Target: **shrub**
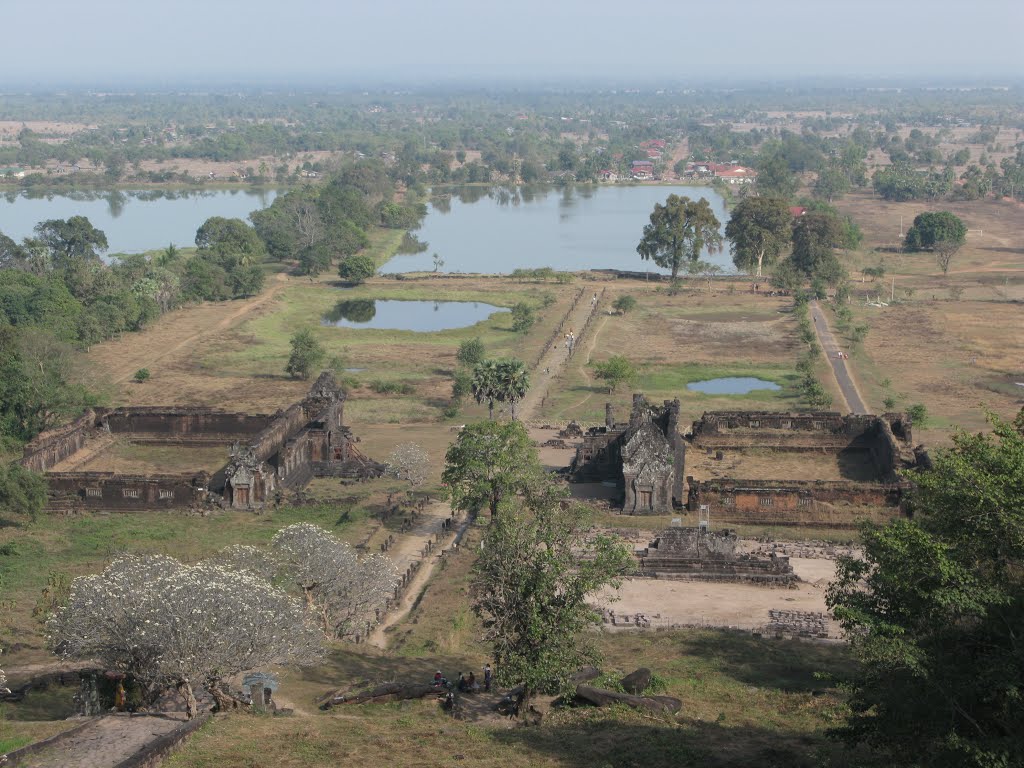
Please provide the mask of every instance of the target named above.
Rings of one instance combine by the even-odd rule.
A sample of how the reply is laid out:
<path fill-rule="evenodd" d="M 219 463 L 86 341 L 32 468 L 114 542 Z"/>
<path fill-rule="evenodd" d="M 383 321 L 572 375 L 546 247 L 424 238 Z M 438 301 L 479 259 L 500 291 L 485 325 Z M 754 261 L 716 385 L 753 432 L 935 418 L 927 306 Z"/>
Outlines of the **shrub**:
<path fill-rule="evenodd" d="M 532 308 L 524 302 L 518 302 L 512 309 L 512 316 L 513 322 L 512 329 L 517 332 L 525 332 L 530 329 L 536 320 L 535 314 Z"/>
<path fill-rule="evenodd" d="M 629 295 L 622 295 L 615 299 L 612 305 L 616 311 L 624 314 L 632 310 L 637 306 L 637 302 L 635 298 Z"/>
<path fill-rule="evenodd" d="M 907 415 L 910 419 L 913 426 L 924 426 L 927 422 L 929 417 L 926 405 L 918 403 L 910 406 L 906 410 Z"/>
<path fill-rule="evenodd" d="M 471 367 L 482 361 L 486 356 L 485 346 L 479 337 L 466 340 L 460 343 L 456 356 L 457 361 L 461 364 L 466 366 Z"/>
<path fill-rule="evenodd" d="M 395 394 L 408 395 L 414 393 L 415 389 L 413 385 L 403 382 L 375 380 L 370 383 L 371 390 L 379 394 Z"/>
<path fill-rule="evenodd" d="M 146 381 L 150 378 L 151 374 L 147 368 L 141 368 L 135 372 L 133 377 L 135 382 L 142 383 Z"/>
<path fill-rule="evenodd" d="M 373 276 L 376 270 L 376 265 L 371 257 L 364 255 L 353 255 L 343 260 L 340 265 L 338 272 L 340 278 L 349 283 L 356 284 L 360 284 L 369 278 Z"/>

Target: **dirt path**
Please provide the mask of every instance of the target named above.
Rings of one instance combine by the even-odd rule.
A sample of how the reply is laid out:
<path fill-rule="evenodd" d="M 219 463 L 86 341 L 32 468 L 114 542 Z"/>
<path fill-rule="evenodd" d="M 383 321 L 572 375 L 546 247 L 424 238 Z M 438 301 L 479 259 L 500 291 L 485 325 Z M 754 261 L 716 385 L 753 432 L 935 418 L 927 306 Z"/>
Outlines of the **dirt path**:
<path fill-rule="evenodd" d="M 606 315 L 592 332 L 586 342 L 586 354 L 579 366 L 580 373 L 588 383 L 592 381 L 592 377 L 587 370 L 587 366 L 589 365 L 599 336 L 608 320 Z M 571 405 L 567 410 L 574 411 L 585 405 L 596 393 L 590 392 L 579 401 Z"/>
<path fill-rule="evenodd" d="M 141 332 L 132 334 L 132 348 L 145 350 L 144 354 L 125 354 L 122 340 L 109 341 L 94 347 L 90 355 L 109 376 L 113 383 L 122 383 L 129 380 L 139 368 L 151 366 L 182 351 L 193 351 L 201 339 L 223 331 L 235 325 L 252 313 L 274 299 L 278 292 L 288 284 L 288 278 L 284 273 L 277 273 L 271 280 L 266 290 L 258 296 L 238 302 L 223 302 L 206 304 L 202 307 L 210 310 L 212 324 L 205 324 L 198 316 L 193 319 L 200 325 L 197 331 L 183 339 L 177 339 L 169 346 L 164 342 L 168 333 L 175 334 L 174 312 L 165 316 L 157 323 Z M 195 310 L 190 310 L 190 318 L 196 315 Z"/>
<path fill-rule="evenodd" d="M 22 768 L 112 768 L 136 753 L 155 738 L 168 734 L 182 725 L 185 720 L 166 716 L 138 716 L 114 715 L 99 718 L 83 729 L 57 741 L 51 746 L 37 753 L 28 756 L 17 764 Z"/>
<path fill-rule="evenodd" d="M 847 411 L 856 414 L 867 414 L 868 411 L 860 395 L 846 359 L 838 358 L 840 347 L 829 326 L 825 314 L 815 300 L 810 306 L 812 319 L 823 351 L 831 367 L 836 380 L 847 405 Z"/>
<path fill-rule="evenodd" d="M 562 339 L 547 349 L 534 373 L 530 388 L 518 407 L 518 416 L 521 421 L 528 422 L 534 419 L 548 391 L 550 382 L 571 359 L 568 349 Z M 583 296 L 569 317 L 566 327 L 573 330 L 578 334 L 586 325 L 592 314 L 601 310 L 602 302 L 595 303 L 591 298 Z M 598 332 L 591 328 L 588 337 L 582 340 L 582 344 L 587 344 Z M 579 355 L 582 350 L 578 348 L 573 356 Z"/>
<path fill-rule="evenodd" d="M 414 575 L 396 607 L 385 615 L 384 620 L 369 634 L 368 643 L 383 650 L 387 647 L 386 630 L 406 617 L 440 559 L 442 551 L 469 522 L 464 523 L 436 542 L 433 552 L 425 558 L 421 555 L 423 547 L 442 530 L 443 521 L 452 515 L 452 509 L 447 503 L 437 502 L 427 509 L 421 516 L 411 532 L 402 536 L 388 553 L 401 574 L 415 561 L 422 561 L 422 565 Z"/>

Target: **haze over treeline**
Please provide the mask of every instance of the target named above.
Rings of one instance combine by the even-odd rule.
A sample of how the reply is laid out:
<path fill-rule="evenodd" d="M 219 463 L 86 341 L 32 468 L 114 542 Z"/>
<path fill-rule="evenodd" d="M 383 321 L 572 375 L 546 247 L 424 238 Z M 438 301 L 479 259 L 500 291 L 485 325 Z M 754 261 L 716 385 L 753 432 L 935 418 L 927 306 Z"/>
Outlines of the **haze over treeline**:
<path fill-rule="evenodd" d="M 503 4 L 448 0 L 423 5 L 394 0 L 367 3 L 321 3 L 305 0 L 289 3 L 181 0 L 172 4 L 141 4 L 118 0 L 56 0 L 46 3 L 9 3 L 4 6 L 5 42 L 0 52 L 1 88 L 97 84 L 151 85 L 233 83 L 313 83 L 347 85 L 378 83 L 698 82 L 809 77 L 927 78 L 963 80 L 1018 77 L 1024 69 L 1024 50 L 999 35 L 1024 25 L 1024 5 L 1014 0 L 982 0 L 967 6 L 946 0 L 861 0 L 856 3 L 826 3 L 809 0 L 726 0 L 714 3 L 656 2 L 642 6 L 605 0 L 544 3 L 534 0 Z"/>

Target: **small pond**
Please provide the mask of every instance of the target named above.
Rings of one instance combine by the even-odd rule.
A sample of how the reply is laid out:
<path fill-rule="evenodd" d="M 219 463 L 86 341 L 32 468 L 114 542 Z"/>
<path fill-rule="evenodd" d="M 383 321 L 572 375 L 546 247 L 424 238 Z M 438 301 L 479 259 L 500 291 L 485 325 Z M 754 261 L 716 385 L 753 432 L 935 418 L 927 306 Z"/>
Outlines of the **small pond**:
<path fill-rule="evenodd" d="M 781 386 L 773 382 L 752 377 L 725 377 L 708 380 L 687 383 L 687 389 L 711 395 L 742 395 L 758 390 L 767 390 L 776 391 L 781 390 Z"/>
<path fill-rule="evenodd" d="M 370 299 L 348 299 L 340 302 L 321 319 L 321 324 L 339 327 L 384 329 L 423 332 L 434 332 L 471 326 L 486 319 L 493 314 L 511 311 L 506 308 L 478 302 Z"/>

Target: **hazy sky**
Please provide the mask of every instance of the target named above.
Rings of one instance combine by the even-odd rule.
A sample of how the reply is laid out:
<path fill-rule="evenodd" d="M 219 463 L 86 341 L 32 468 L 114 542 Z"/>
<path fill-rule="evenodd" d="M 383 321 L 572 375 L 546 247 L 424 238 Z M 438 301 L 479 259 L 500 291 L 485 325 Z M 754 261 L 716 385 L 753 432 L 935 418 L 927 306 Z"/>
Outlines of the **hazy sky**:
<path fill-rule="evenodd" d="M 1024 0 L 684 0 L 636 2 L 625 0 L 143 0 L 0 0 L 0 22 L 5 30 L 0 51 L 0 89 L 18 85 L 63 83 L 288 82 L 355 84 L 386 80 L 393 82 L 587 79 L 684 83 L 722 78 L 755 79 L 842 75 L 941 77 L 1024 77 Z"/>

